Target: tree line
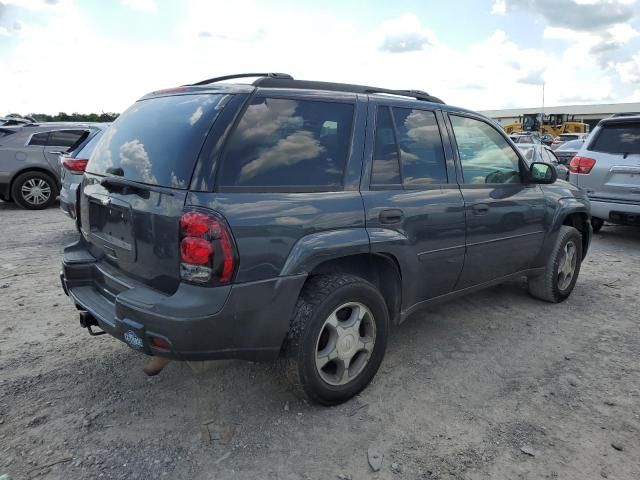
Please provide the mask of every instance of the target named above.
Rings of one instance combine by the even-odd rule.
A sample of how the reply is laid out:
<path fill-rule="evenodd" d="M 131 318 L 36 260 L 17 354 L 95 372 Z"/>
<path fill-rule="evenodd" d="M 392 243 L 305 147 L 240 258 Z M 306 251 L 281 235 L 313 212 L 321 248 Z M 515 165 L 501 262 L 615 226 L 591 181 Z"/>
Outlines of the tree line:
<path fill-rule="evenodd" d="M 41 113 L 34 113 L 27 115 L 22 115 L 14 113 L 7 115 L 7 117 L 17 117 L 31 119 L 37 122 L 54 122 L 58 121 L 71 122 L 112 122 L 117 118 L 119 114 L 111 112 L 94 113 L 84 114 L 75 112 L 70 114 L 64 112 L 60 112 L 57 114 L 53 115 Z"/>

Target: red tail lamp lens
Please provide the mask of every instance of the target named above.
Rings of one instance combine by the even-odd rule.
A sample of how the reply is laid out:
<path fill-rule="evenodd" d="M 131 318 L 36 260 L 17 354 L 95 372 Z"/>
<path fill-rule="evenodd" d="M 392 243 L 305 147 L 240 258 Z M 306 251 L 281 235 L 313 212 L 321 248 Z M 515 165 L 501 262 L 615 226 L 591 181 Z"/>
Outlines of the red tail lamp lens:
<path fill-rule="evenodd" d="M 204 265 L 208 264 L 213 251 L 211 243 L 203 238 L 187 237 L 182 240 L 180 246 L 180 251 L 182 260 L 187 263 L 197 265 Z"/>
<path fill-rule="evenodd" d="M 591 158 L 578 156 L 574 156 L 571 160 L 569 166 L 569 170 L 571 173 L 584 174 L 589 174 L 592 169 L 597 161 Z"/>
<path fill-rule="evenodd" d="M 72 172 L 77 173 L 84 173 L 85 169 L 89 159 L 76 159 L 68 157 L 64 157 L 62 160 L 62 164 L 64 168 Z"/>

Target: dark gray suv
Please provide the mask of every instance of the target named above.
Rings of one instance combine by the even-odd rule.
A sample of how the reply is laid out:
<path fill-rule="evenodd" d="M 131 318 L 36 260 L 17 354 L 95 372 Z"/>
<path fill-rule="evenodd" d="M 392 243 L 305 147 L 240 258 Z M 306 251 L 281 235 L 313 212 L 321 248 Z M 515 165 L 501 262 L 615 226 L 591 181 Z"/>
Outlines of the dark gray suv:
<path fill-rule="evenodd" d="M 527 275 L 531 294 L 552 303 L 566 299 L 573 289 L 590 241 L 589 202 L 579 189 L 556 178 L 555 168 L 542 162 L 528 165 L 500 128 L 482 115 L 448 105 L 424 92 L 388 90 L 362 86 L 295 80 L 285 74 L 263 74 L 252 84 L 219 84 L 238 75 L 150 93 L 124 112 L 104 134 L 86 167 L 79 207 L 81 239 L 65 249 L 61 278 L 64 289 L 80 311 L 81 325 L 93 333 L 96 326 L 149 356 L 185 360 L 236 358 L 263 360 L 280 359 L 293 384 L 315 401 L 325 404 L 340 403 L 362 390 L 375 375 L 385 351 L 389 329 L 424 306 Z"/>

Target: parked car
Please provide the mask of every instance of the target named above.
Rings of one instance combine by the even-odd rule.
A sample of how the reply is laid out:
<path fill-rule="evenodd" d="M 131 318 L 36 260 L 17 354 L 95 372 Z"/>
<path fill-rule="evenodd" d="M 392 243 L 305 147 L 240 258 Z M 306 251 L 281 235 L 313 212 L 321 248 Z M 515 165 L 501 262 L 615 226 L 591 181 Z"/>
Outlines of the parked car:
<path fill-rule="evenodd" d="M 577 153 L 584 144 L 585 140 L 583 139 L 574 140 L 568 141 L 559 146 L 554 152 L 554 153 L 557 158 L 559 163 L 563 165 L 568 166 L 571 160 Z"/>
<path fill-rule="evenodd" d="M 588 140 L 570 162 L 569 167 L 571 183 L 585 190 L 591 202 L 593 228 L 596 233 L 602 228 L 604 221 L 619 224 L 640 225 L 640 116 L 620 116 L 601 120 Z"/>
<path fill-rule="evenodd" d="M 530 165 L 534 162 L 544 162 L 553 165 L 557 173 L 558 178 L 562 180 L 568 180 L 568 170 L 567 166 L 560 163 L 553 151 L 547 146 L 540 144 L 524 144 L 520 143 L 516 145 L 522 153 L 526 162 Z"/>
<path fill-rule="evenodd" d="M 587 133 L 564 133 L 555 138 L 552 143 L 551 148 L 554 150 L 558 148 L 566 142 L 574 140 L 583 139 L 590 134 Z"/>
<path fill-rule="evenodd" d="M 59 123 L 30 123 L 19 126 L 1 127 L 0 140 L 0 200 L 13 201 L 22 208 L 31 209 L 40 209 L 47 208 L 56 200 L 60 187 L 60 177 L 61 171 L 59 156 L 80 143 L 96 128 L 95 124 L 63 122 Z"/>
<path fill-rule="evenodd" d="M 71 150 L 60 156 L 61 172 L 60 208 L 65 214 L 73 219 L 76 219 L 76 211 L 77 191 L 82 179 L 83 174 L 87 163 L 90 156 L 106 128 L 110 125 L 110 123 L 96 124 L 88 136 Z"/>
<path fill-rule="evenodd" d="M 590 242 L 589 203 L 583 191 L 566 182 L 556 182 L 556 171 L 546 163 L 527 163 L 494 121 L 474 112 L 450 106 L 425 92 L 297 80 L 285 74 L 263 74 L 251 84 L 219 82 L 257 74 L 220 77 L 148 94 L 119 116 L 95 148 L 84 173 L 79 210 L 81 239 L 65 248 L 61 285 L 80 311 L 80 324 L 90 330 L 98 327 L 152 358 L 146 373 L 157 374 L 168 359 L 191 360 L 233 358 L 272 360 L 282 356 L 285 372 L 311 400 L 327 405 L 343 402 L 367 386 L 383 360 L 390 326 L 399 324 L 421 308 L 514 278 L 528 277 L 531 295 L 550 302 L 561 302 L 571 294 Z"/>
<path fill-rule="evenodd" d="M 542 144 L 542 141 L 540 137 L 537 133 L 524 132 L 509 136 L 515 144 Z"/>

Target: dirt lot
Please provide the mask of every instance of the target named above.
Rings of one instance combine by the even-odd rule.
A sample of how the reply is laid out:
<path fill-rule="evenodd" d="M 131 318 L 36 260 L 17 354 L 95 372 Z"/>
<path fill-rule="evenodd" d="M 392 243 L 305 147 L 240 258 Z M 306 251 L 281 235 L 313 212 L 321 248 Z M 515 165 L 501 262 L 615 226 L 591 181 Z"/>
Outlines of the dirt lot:
<path fill-rule="evenodd" d="M 77 313 L 60 288 L 58 278 L 62 247 L 77 238 L 72 223 L 56 209 L 29 213 L 0 201 L 0 218 L 3 231 L 0 253 L 0 471 L 12 478 L 239 479 L 437 479 L 640 478 L 640 230 L 607 225 L 595 239 L 572 298 L 560 305 L 545 304 L 528 297 L 524 284 L 514 282 L 423 312 L 394 331 L 384 363 L 373 384 L 356 399 L 335 408 L 316 407 L 294 397 L 271 365 L 229 361 L 197 365 L 195 370 L 182 363 L 171 363 L 159 377 L 146 378 L 142 371 L 144 358 L 110 336 L 92 338 L 78 326 Z M 373 473 L 367 463 L 367 448 L 374 448 L 384 455 L 381 472 Z"/>

